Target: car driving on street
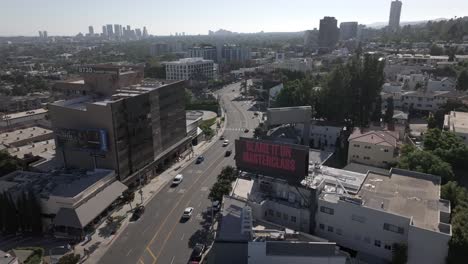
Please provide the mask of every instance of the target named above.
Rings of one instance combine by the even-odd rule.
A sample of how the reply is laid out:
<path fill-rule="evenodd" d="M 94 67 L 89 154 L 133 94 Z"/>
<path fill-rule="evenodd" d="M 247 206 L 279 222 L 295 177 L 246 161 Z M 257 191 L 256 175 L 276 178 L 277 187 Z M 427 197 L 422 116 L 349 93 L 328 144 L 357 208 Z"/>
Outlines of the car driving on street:
<path fill-rule="evenodd" d="M 179 174 L 175 176 L 172 182 L 172 185 L 175 186 L 179 185 L 183 180 L 183 175 L 181 174 Z"/>

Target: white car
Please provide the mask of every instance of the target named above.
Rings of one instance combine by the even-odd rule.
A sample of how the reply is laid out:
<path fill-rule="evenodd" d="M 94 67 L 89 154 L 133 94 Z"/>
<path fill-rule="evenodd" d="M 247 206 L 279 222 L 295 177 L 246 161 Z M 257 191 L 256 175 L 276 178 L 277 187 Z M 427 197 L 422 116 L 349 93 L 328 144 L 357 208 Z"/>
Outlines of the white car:
<path fill-rule="evenodd" d="M 223 144 L 221 145 L 224 147 L 228 145 L 229 144 L 229 140 L 224 140 Z"/>
<path fill-rule="evenodd" d="M 182 216 L 183 219 L 189 219 L 192 215 L 194 209 L 193 207 L 189 207 L 185 209 Z"/>
<path fill-rule="evenodd" d="M 172 185 L 179 185 L 183 180 L 183 175 L 181 174 L 179 174 L 175 176 L 172 182 Z"/>

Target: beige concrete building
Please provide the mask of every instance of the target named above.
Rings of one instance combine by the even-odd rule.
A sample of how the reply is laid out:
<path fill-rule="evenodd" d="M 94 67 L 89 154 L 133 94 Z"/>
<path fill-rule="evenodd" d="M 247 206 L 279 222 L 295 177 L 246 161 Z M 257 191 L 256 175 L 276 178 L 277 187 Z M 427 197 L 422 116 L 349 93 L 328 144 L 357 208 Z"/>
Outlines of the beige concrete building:
<path fill-rule="evenodd" d="M 451 114 L 445 115 L 444 124 L 444 129 L 445 129 L 454 133 L 461 138 L 466 145 L 468 145 L 468 113 L 464 112 L 460 112 L 452 111 L 449 113 Z"/>
<path fill-rule="evenodd" d="M 40 109 L 35 109 L 27 111 L 7 114 L 0 116 L 0 129 L 10 129 L 19 127 L 34 126 L 38 125 L 45 126 L 49 126 L 50 124 L 46 119 L 48 110 L 43 108 L 38 108 Z"/>
<path fill-rule="evenodd" d="M 213 60 L 206 60 L 202 58 L 184 58 L 177 61 L 164 62 L 166 70 L 166 80 L 208 80 L 213 79 L 214 75 L 214 64 Z"/>
<path fill-rule="evenodd" d="M 379 167 L 388 167 L 392 164 L 396 163 L 398 158 L 399 148 L 398 133 L 391 131 L 370 131 L 366 132 L 360 129 L 355 129 L 348 140 L 349 144 L 348 151 L 348 163 L 353 162 Z"/>
<path fill-rule="evenodd" d="M 0 144 L 1 144 L 7 147 L 17 147 L 40 141 L 48 140 L 53 138 L 53 131 L 51 130 L 39 127 L 32 127 L 24 129 L 20 129 L 13 131 L 0 134 Z"/>

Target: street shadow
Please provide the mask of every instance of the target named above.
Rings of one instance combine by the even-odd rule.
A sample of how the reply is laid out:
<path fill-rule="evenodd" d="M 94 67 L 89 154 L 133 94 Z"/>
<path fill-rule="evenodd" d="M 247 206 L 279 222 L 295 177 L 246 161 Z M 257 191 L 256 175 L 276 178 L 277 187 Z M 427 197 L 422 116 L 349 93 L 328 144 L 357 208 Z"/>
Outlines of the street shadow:
<path fill-rule="evenodd" d="M 120 224 L 121 223 L 115 222 L 110 222 L 112 223 L 108 223 L 104 226 L 98 230 L 98 235 L 101 237 L 106 238 L 110 237 L 110 236 L 115 234 Z"/>
<path fill-rule="evenodd" d="M 191 219 L 189 218 L 185 218 L 181 217 L 179 221 L 179 223 L 185 223 L 189 221 Z"/>
<path fill-rule="evenodd" d="M 97 250 L 99 246 L 101 243 L 102 242 L 97 242 L 95 243 L 88 248 L 88 251 L 89 255 L 90 255 Z"/>
<path fill-rule="evenodd" d="M 212 232 L 208 229 L 203 228 L 198 230 L 194 233 L 192 235 L 188 240 L 188 247 L 192 249 L 194 248 L 196 244 L 202 244 L 209 245 L 213 241 L 214 237 Z"/>

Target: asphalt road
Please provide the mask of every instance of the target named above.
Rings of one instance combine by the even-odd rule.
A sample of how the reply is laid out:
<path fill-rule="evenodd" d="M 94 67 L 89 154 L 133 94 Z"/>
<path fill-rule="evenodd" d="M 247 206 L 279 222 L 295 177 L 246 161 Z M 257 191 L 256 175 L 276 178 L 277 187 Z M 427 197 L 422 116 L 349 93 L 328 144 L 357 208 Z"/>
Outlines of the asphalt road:
<path fill-rule="evenodd" d="M 251 136 L 259 121 L 253 116 L 252 102 L 235 99 L 239 94 L 240 84 L 236 83 L 227 86 L 218 92 L 222 101 L 223 106 L 227 114 L 225 136 L 231 143 L 226 147 L 222 147 L 222 141 L 216 138 L 217 142 L 204 153 L 205 161 L 200 164 L 191 164 L 181 171 L 184 177 L 183 182 L 178 187 L 164 186 L 147 205 L 145 213 L 137 222 L 129 224 L 122 232 L 98 263 L 118 263 L 166 263 L 170 264 L 187 263 L 195 243 L 202 243 L 206 241 L 207 230 L 211 223 L 210 202 L 208 198 L 209 190 L 216 181 L 216 177 L 224 166 L 234 165 L 234 141 L 238 136 Z M 180 220 L 185 207 L 195 207 L 194 212 L 190 220 L 184 222 Z M 224 156 L 226 149 L 231 149 L 233 153 L 229 158 Z M 244 128 L 249 128 L 249 133 L 244 132 Z"/>

